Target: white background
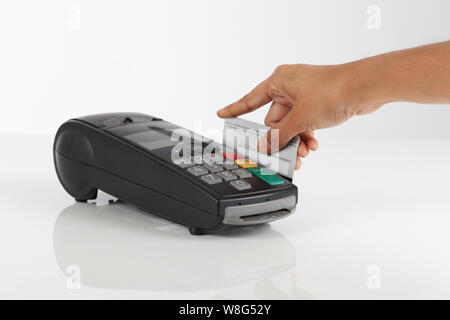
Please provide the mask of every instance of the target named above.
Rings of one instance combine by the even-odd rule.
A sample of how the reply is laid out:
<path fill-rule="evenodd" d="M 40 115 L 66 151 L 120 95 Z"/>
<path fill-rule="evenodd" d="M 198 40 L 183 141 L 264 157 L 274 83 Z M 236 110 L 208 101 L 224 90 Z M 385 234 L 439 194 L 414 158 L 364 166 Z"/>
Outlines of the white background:
<path fill-rule="evenodd" d="M 210 127 L 222 127 L 222 123 L 215 115 L 216 110 L 239 98 L 270 74 L 277 65 L 287 63 L 332 64 L 345 62 L 388 51 L 450 39 L 450 2 L 446 0 L 374 0 L 263 1 L 259 0 L 123 1 L 67 1 L 57 0 L 51 1 L 21 0 L 0 2 L 0 105 L 2 109 L 0 132 L 33 132 L 54 133 L 59 125 L 69 118 L 92 113 L 116 111 L 138 111 L 164 118 L 191 129 L 199 119 Z M 333 137 L 450 137 L 450 108 L 446 106 L 428 106 L 399 103 L 385 108 L 373 116 L 356 120 L 332 131 Z M 366 11 L 370 5 L 377 5 L 381 11 L 381 29 L 369 29 L 366 24 L 370 15 Z M 265 109 L 247 118 L 262 122 Z"/>
<path fill-rule="evenodd" d="M 115 111 L 138 111 L 158 116 L 188 128 L 201 121 L 205 129 L 222 129 L 223 122 L 215 116 L 216 110 L 238 98 L 270 74 L 278 64 L 298 62 L 320 64 L 341 63 L 387 51 L 450 39 L 450 1 L 368 1 L 364 0 L 340 1 L 74 1 L 30 1 L 0 1 L 0 144 L 2 148 L 0 159 L 0 298 L 119 298 L 188 299 L 243 298 L 262 299 L 359 298 L 450 298 L 450 232 L 449 178 L 450 174 L 450 106 L 440 105 L 390 104 L 371 116 L 354 119 L 342 126 L 320 132 L 320 149 L 308 157 L 293 179 L 299 190 L 299 205 L 292 216 L 259 229 L 196 237 L 191 236 L 186 228 L 123 205 L 107 205 L 108 196 L 103 194 L 97 204 L 76 204 L 60 185 L 53 168 L 52 141 L 58 126 L 67 119 L 81 115 Z M 367 7 L 377 5 L 381 10 L 381 29 L 367 29 Z M 73 288 L 71 266 L 81 267 L 81 288 Z M 263 108 L 246 118 L 261 122 L 267 109 Z"/>

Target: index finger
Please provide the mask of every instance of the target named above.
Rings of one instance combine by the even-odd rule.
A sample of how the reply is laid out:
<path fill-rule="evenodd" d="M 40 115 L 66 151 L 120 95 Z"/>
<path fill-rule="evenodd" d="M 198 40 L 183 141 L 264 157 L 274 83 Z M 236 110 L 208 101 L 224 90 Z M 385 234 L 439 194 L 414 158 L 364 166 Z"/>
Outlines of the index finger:
<path fill-rule="evenodd" d="M 240 115 L 248 113 L 266 104 L 272 100 L 268 94 L 268 80 L 266 80 L 257 85 L 252 91 L 236 102 L 218 111 L 217 114 L 220 118 L 236 117 Z"/>

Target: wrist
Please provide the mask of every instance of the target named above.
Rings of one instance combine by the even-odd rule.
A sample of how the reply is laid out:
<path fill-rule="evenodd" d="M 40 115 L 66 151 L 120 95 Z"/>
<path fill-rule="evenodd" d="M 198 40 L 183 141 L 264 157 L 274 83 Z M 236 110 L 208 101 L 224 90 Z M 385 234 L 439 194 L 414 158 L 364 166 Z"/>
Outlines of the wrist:
<path fill-rule="evenodd" d="M 343 103 L 348 108 L 351 115 L 358 115 L 370 113 L 375 108 L 394 100 L 391 93 L 393 87 L 385 81 L 389 78 L 386 74 L 386 69 L 380 63 L 373 58 L 370 58 L 340 65 L 341 83 L 341 98 Z"/>

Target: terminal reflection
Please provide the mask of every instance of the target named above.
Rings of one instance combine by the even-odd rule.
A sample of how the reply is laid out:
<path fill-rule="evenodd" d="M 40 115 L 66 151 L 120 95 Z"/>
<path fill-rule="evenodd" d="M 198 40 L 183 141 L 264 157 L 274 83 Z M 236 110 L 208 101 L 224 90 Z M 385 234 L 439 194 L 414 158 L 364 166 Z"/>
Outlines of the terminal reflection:
<path fill-rule="evenodd" d="M 99 288 L 113 289 L 163 291 L 187 293 L 212 290 L 218 291 L 212 295 L 217 298 L 239 298 L 233 295 L 233 287 L 243 291 L 247 285 L 255 298 L 306 298 L 306 294 L 296 288 L 296 277 L 293 268 L 296 262 L 295 249 L 287 239 L 267 225 L 262 225 L 229 231 L 214 235 L 191 236 L 185 227 L 154 216 L 121 202 L 116 202 L 111 204 L 77 203 L 63 210 L 58 216 L 54 229 L 54 248 L 57 262 L 62 272 L 67 276 L 67 270 L 72 266 L 79 267 L 82 285 Z M 277 283 L 285 283 L 281 288 L 277 287 Z M 279 279 L 271 282 L 273 278 Z"/>

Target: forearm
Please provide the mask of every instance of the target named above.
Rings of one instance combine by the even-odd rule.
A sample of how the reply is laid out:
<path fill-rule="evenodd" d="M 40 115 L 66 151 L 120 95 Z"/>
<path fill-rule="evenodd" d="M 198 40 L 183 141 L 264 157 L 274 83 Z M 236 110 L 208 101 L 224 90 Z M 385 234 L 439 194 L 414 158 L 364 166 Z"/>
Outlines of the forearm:
<path fill-rule="evenodd" d="M 300 134 L 303 140 L 299 148 L 299 156 L 304 157 L 311 150 L 317 149 L 317 142 L 313 136 L 313 131 L 338 125 L 348 120 L 353 116 L 372 113 L 385 103 L 396 101 L 406 101 L 420 103 L 450 103 L 450 41 L 441 43 L 393 52 L 341 65 L 310 65 L 300 64 L 279 66 L 270 77 L 263 81 L 241 99 L 218 111 L 218 115 L 223 118 L 234 117 L 250 112 L 271 102 L 271 106 L 265 120 L 265 124 L 278 132 L 279 141 L 278 145 L 281 149 L 296 135 Z M 269 138 L 271 134 L 267 133 L 260 143 L 261 150 L 277 151 L 271 145 Z"/>
<path fill-rule="evenodd" d="M 388 102 L 399 101 L 406 101 L 420 103 L 450 103 L 450 41 L 440 43 L 404 50 L 388 53 L 342 65 L 344 77 L 346 98 L 355 106 L 355 114 L 365 113 L 364 110 L 359 110 L 371 105 L 381 105 Z"/>

